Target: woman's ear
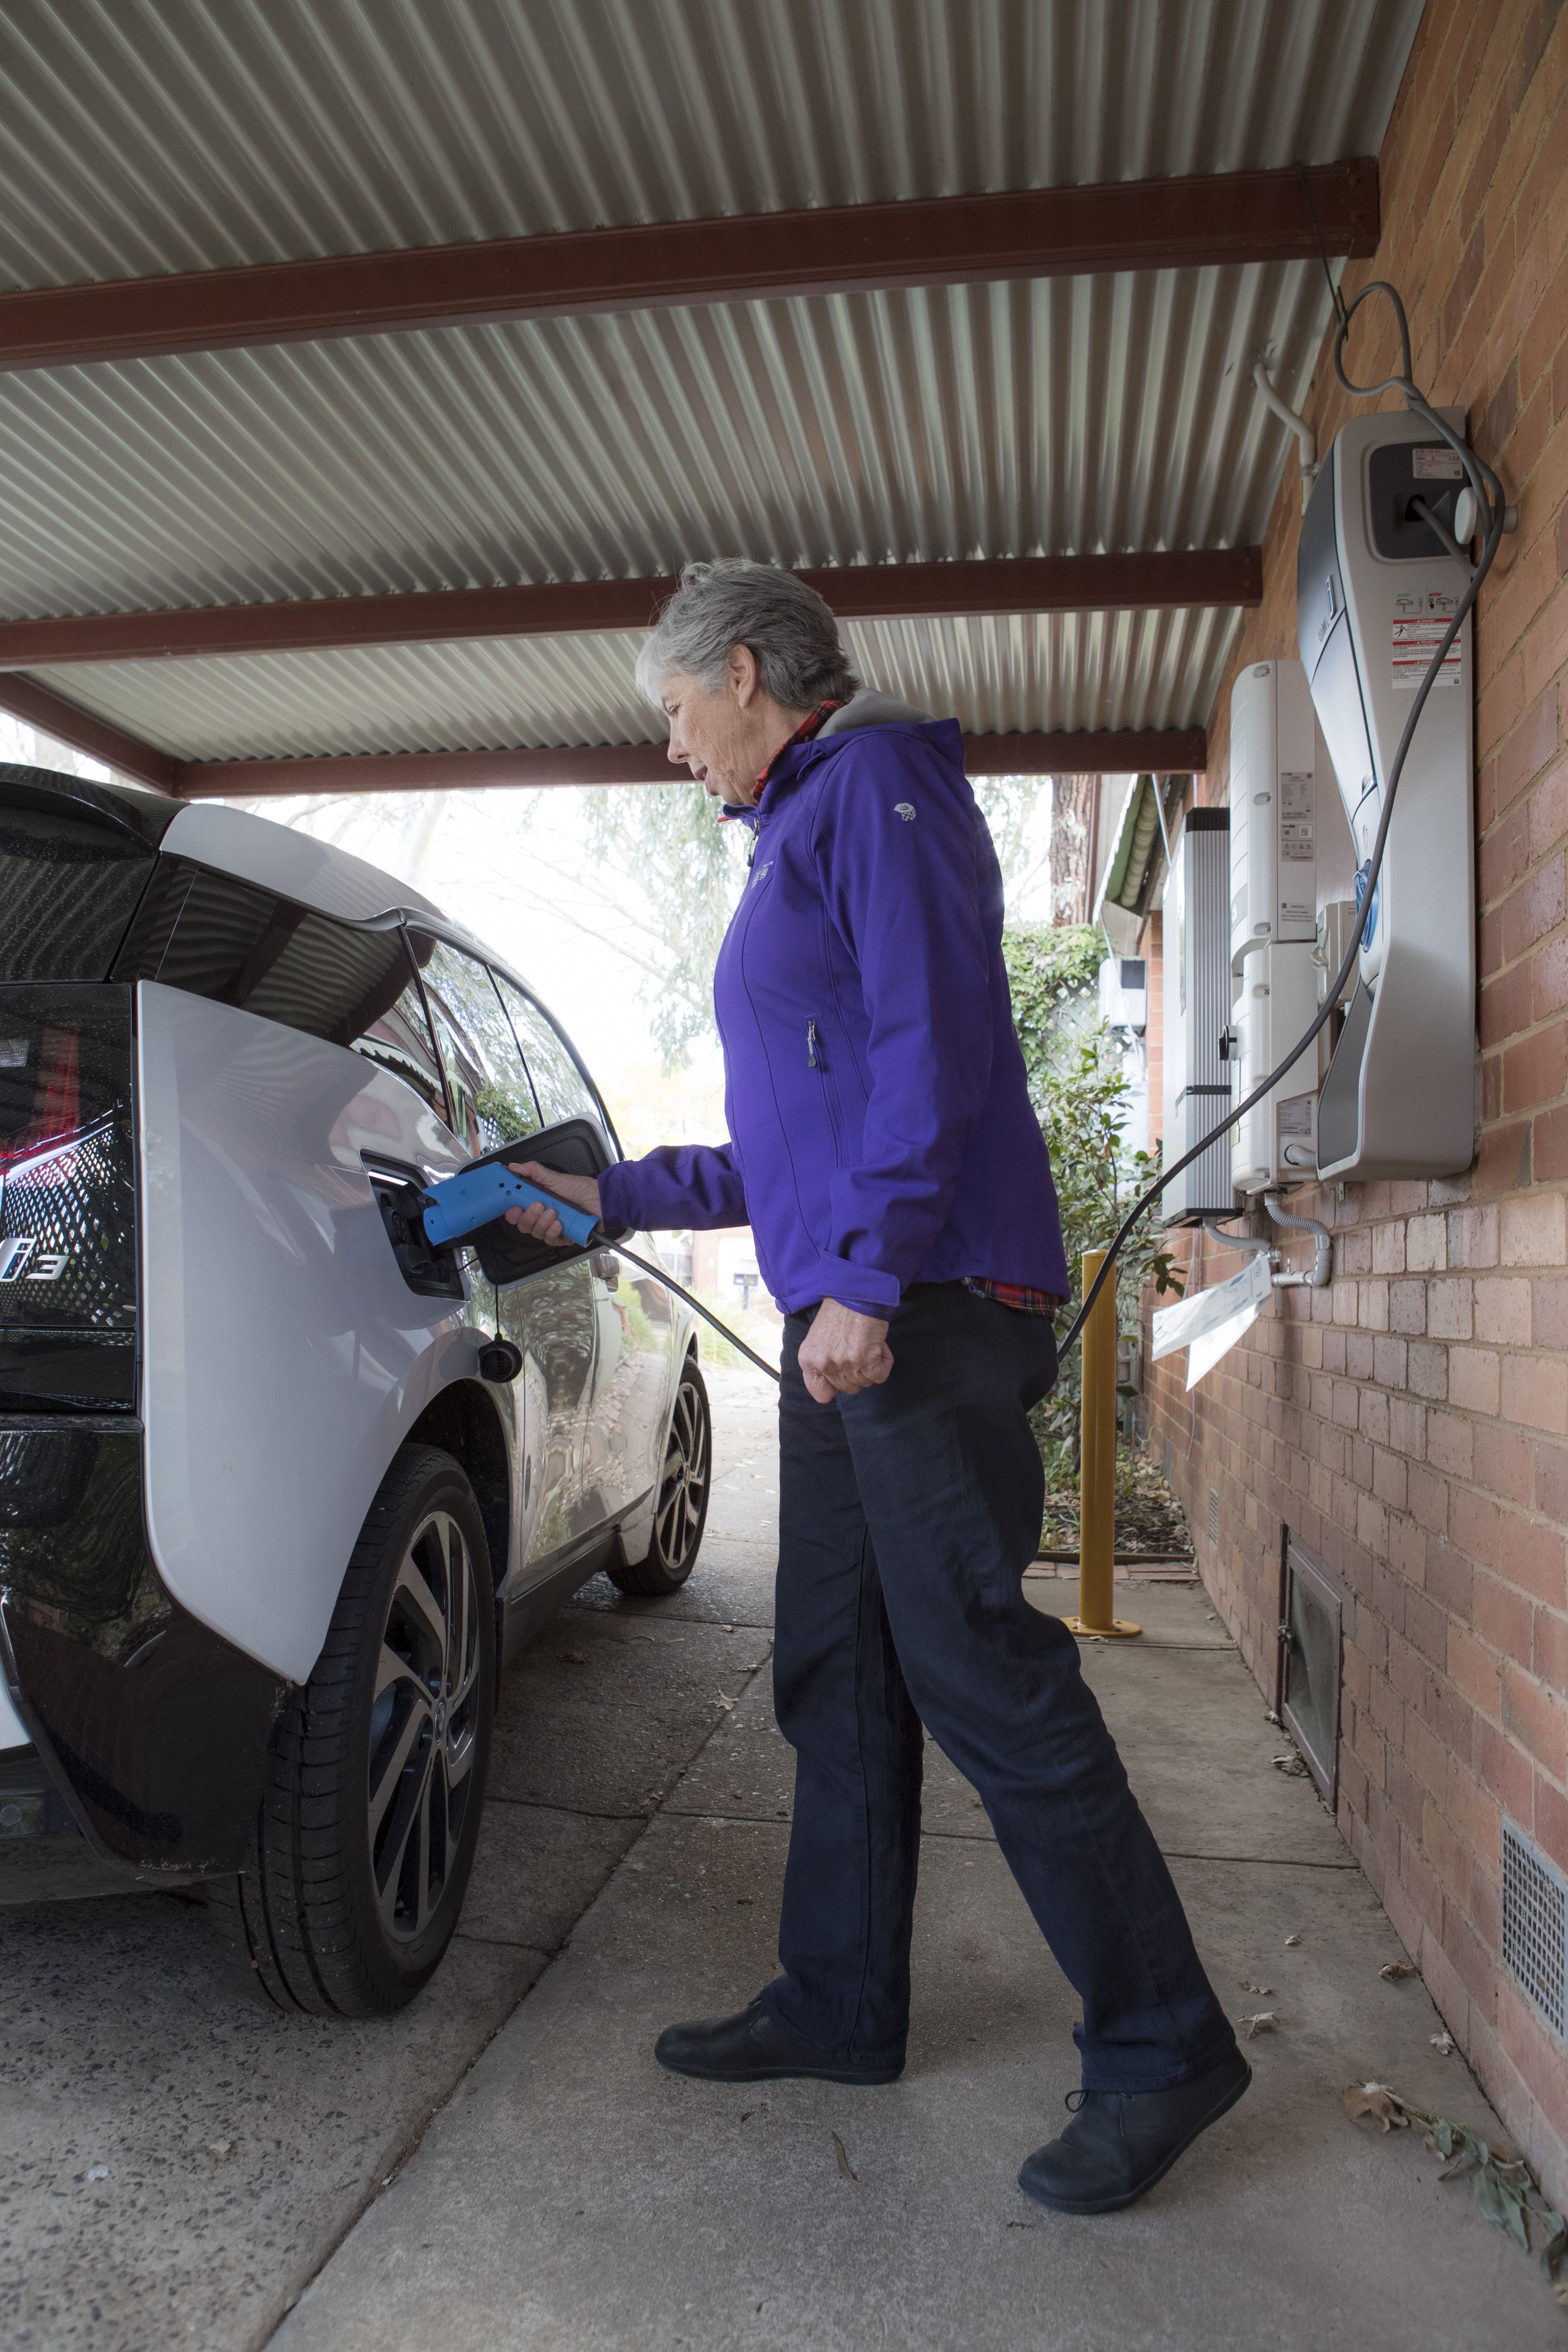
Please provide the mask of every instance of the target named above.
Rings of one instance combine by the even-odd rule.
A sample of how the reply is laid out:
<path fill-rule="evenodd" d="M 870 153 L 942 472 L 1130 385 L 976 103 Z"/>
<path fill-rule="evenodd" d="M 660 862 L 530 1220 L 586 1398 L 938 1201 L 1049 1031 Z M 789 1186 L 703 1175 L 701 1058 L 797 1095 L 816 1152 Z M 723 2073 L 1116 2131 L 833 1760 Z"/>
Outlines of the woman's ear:
<path fill-rule="evenodd" d="M 753 702 L 760 687 L 760 673 L 755 656 L 748 646 L 739 644 L 731 648 L 726 660 L 726 680 L 737 708 L 744 710 Z"/>

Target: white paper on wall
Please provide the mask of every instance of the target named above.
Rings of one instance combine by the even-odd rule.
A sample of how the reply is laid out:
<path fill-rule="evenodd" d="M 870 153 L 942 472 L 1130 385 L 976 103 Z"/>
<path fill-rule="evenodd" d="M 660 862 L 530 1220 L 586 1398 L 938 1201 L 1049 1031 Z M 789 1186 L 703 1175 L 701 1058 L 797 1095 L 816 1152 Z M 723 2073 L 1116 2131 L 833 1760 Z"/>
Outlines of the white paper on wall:
<path fill-rule="evenodd" d="M 1231 1277 L 1153 1314 L 1152 1355 L 1156 1360 L 1186 1346 L 1190 1350 L 1186 1386 L 1188 1391 L 1244 1336 L 1272 1293 L 1272 1276 L 1268 1255 L 1260 1250 L 1251 1256 L 1247 1266 Z"/>

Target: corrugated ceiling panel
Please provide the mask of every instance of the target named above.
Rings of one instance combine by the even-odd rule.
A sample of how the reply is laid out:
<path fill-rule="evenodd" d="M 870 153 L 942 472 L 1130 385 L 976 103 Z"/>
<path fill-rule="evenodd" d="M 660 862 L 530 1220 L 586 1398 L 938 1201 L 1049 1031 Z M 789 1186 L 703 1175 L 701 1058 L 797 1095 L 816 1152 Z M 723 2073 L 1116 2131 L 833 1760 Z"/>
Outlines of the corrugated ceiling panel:
<path fill-rule="evenodd" d="M 832 298 L 307 345 L 0 378 L 0 509 L 6 517 L 0 609 L 8 616 L 664 572 L 696 554 L 732 552 L 806 564 L 1247 543 L 1261 534 L 1289 437 L 1258 401 L 1248 376 L 1254 357 L 1272 352 L 1289 388 L 1309 369 L 1328 310 L 1321 270 L 1306 263 Z"/>
<path fill-rule="evenodd" d="M 430 751 L 663 740 L 658 715 L 637 696 L 631 678 L 637 638 L 620 635 L 73 667 L 37 675 L 76 702 L 183 757 L 206 759 L 385 751 Z M 1202 722 L 1217 687 L 1236 616 L 1226 612 L 931 620 L 852 626 L 845 632 L 855 665 L 867 680 L 982 733 Z"/>
<path fill-rule="evenodd" d="M 1377 149 L 1421 11 L 1421 0 L 6 0 L 0 25 L 7 134 L 0 168 L 0 286 L 37 285 L 622 223 L 1321 161 Z"/>

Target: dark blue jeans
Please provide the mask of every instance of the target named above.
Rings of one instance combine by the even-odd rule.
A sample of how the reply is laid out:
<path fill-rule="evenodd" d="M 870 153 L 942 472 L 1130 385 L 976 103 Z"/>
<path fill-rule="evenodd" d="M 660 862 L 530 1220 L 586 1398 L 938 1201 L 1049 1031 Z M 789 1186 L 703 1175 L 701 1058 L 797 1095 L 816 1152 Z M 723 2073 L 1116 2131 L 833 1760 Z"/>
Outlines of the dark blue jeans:
<path fill-rule="evenodd" d="M 1166 2088 L 1220 2063 L 1235 2041 L 1196 1955 L 1180 1901 L 1080 1667 L 1075 1637 L 1024 1600 L 1020 1574 L 1038 1546 L 1044 1473 L 1026 1412 L 1055 1381 L 1056 1346 L 1049 1325 L 949 1284 L 911 1288 L 889 1329 L 895 1367 L 886 1384 L 822 1407 L 807 1396 L 796 1361 L 811 1317 L 787 1319 L 781 1398 L 782 1513 L 774 1675 L 776 1719 L 796 1754 L 795 1798 L 779 1937 L 783 1971 L 763 1997 L 782 2023 L 842 2062 L 898 2063 L 904 2053 L 910 1992 L 909 1952 L 919 1853 L 923 1726 L 981 1794 L 1002 1851 L 1055 1957 L 1083 2000 L 1079 2042 L 1087 2087 L 1124 2092 Z"/>

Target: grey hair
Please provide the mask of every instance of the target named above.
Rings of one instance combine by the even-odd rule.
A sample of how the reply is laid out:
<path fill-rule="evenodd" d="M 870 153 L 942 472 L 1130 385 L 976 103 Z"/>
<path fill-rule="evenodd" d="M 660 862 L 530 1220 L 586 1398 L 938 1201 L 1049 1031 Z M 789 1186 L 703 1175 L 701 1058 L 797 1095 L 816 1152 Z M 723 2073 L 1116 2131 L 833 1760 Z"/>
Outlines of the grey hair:
<path fill-rule="evenodd" d="M 636 686 L 647 700 L 662 709 L 663 682 L 673 674 L 690 676 L 709 690 L 722 685 L 728 654 L 739 644 L 747 646 L 757 661 L 762 686 L 773 701 L 788 710 L 807 710 L 824 699 L 847 700 L 859 686 L 840 639 L 837 619 L 826 600 L 792 572 L 773 565 L 732 558 L 688 564 L 637 659 Z"/>

